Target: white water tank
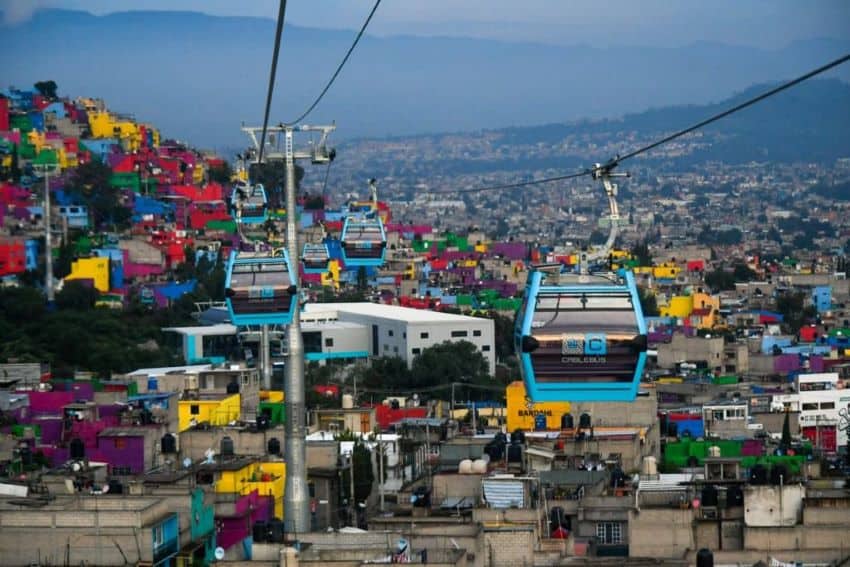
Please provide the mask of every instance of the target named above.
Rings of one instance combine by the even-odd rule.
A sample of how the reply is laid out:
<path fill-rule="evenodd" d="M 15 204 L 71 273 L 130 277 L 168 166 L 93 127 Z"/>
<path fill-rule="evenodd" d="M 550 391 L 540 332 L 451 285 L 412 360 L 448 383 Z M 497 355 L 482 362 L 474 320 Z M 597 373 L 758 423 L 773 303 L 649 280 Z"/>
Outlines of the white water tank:
<path fill-rule="evenodd" d="M 354 409 L 354 397 L 350 394 L 344 394 L 342 398 L 342 409 Z"/>
<path fill-rule="evenodd" d="M 655 456 L 648 456 L 644 458 L 642 464 L 642 474 L 649 476 L 657 475 L 657 462 Z"/>
<path fill-rule="evenodd" d="M 719 446 L 711 446 L 708 450 L 708 456 L 714 458 L 719 458 L 721 455 L 721 450 Z"/>
<path fill-rule="evenodd" d="M 476 459 L 472 464 L 472 474 L 486 474 L 488 467 L 488 463 L 483 459 Z"/>
<path fill-rule="evenodd" d="M 470 459 L 464 459 L 460 461 L 458 469 L 459 474 L 473 474 L 473 461 Z"/>

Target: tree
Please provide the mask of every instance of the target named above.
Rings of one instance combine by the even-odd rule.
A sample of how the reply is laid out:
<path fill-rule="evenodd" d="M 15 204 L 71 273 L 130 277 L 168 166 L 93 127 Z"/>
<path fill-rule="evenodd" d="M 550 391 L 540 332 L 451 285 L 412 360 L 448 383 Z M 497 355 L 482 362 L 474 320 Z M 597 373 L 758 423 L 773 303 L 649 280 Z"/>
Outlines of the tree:
<path fill-rule="evenodd" d="M 270 206 L 273 208 L 278 208 L 284 205 L 284 201 L 283 197 L 286 184 L 286 166 L 284 161 L 266 161 L 261 164 L 254 163 L 250 165 L 249 174 L 252 182 L 262 184 L 266 191 Z M 296 164 L 295 169 L 295 179 L 296 189 L 300 187 L 301 181 L 304 175 L 304 169 Z"/>
<path fill-rule="evenodd" d="M 56 82 L 52 80 L 48 80 L 46 81 L 39 81 L 34 84 L 34 88 L 39 92 L 39 94 L 50 100 L 54 100 L 57 98 L 57 94 L 58 86 Z"/>
<path fill-rule="evenodd" d="M 129 220 L 131 212 L 120 203 L 120 191 L 109 183 L 113 172 L 109 166 L 98 161 L 94 160 L 78 166 L 66 187 L 70 194 L 82 201 L 88 208 L 93 220 L 94 227 L 99 227 L 101 223 L 106 222 L 123 225 Z"/>
<path fill-rule="evenodd" d="M 782 434 L 780 443 L 780 447 L 783 451 L 783 452 L 789 448 L 791 443 L 791 438 L 789 417 L 789 413 L 786 409 L 783 423 Z"/>
<path fill-rule="evenodd" d="M 816 318 L 817 312 L 814 306 L 808 303 L 806 295 L 802 292 L 795 291 L 791 291 L 779 295 L 776 300 L 777 311 L 783 315 L 783 323 L 790 333 L 796 334 L 802 326 L 808 323 Z"/>
<path fill-rule="evenodd" d="M 607 239 L 607 237 L 603 232 L 598 230 L 593 230 L 589 236 L 589 244 L 594 245 L 601 245 L 605 243 Z"/>
<path fill-rule="evenodd" d="M 467 341 L 454 342 L 446 341 L 427 348 L 414 359 L 411 370 L 411 387 L 419 388 L 456 382 L 465 382 L 477 384 L 486 384 L 491 381 L 488 364 L 484 357 L 475 345 Z"/>
<path fill-rule="evenodd" d="M 705 284 L 715 291 L 728 290 L 735 290 L 735 278 L 733 274 L 723 269 L 717 269 L 706 274 L 704 278 Z"/>
<path fill-rule="evenodd" d="M 59 309 L 71 309 L 81 311 L 86 311 L 94 308 L 96 302 L 99 294 L 96 289 L 80 281 L 73 280 L 65 282 L 63 289 L 56 294 L 56 304 Z"/>
<path fill-rule="evenodd" d="M 221 164 L 217 164 L 209 168 L 208 173 L 209 180 L 221 184 L 226 184 L 230 182 L 233 171 L 230 163 L 226 161 L 222 161 Z"/>
<path fill-rule="evenodd" d="M 630 252 L 632 258 L 638 261 L 638 265 L 643 266 L 653 266 L 653 257 L 649 249 L 648 242 L 645 240 L 634 245 Z"/>
<path fill-rule="evenodd" d="M 645 317 L 649 317 L 658 316 L 660 312 L 657 305 L 657 298 L 653 292 L 641 286 L 637 286 L 642 312 Z"/>

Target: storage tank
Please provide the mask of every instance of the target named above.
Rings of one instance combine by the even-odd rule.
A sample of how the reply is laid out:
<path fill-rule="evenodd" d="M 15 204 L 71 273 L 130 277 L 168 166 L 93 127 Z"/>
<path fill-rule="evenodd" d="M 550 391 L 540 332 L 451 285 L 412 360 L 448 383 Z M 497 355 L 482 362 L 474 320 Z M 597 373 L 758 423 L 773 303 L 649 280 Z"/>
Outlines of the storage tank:
<path fill-rule="evenodd" d="M 166 454 L 172 454 L 177 453 L 177 440 L 175 436 L 170 433 L 166 433 L 161 439 L 161 453 Z"/>
<path fill-rule="evenodd" d="M 154 376 L 150 376 L 148 377 L 147 386 L 147 391 L 150 392 L 156 392 L 158 389 L 158 381 L 156 377 Z"/>
<path fill-rule="evenodd" d="M 767 484 L 768 477 L 768 473 L 767 469 L 764 465 L 758 464 L 753 466 L 750 472 L 750 477 L 752 485 L 763 485 Z"/>
<path fill-rule="evenodd" d="M 472 474 L 473 470 L 473 461 L 470 459 L 464 459 L 460 461 L 458 469 L 459 474 Z"/>
<path fill-rule="evenodd" d="M 354 409 L 354 397 L 350 394 L 344 394 L 342 397 L 342 409 Z"/>
<path fill-rule="evenodd" d="M 591 418 L 590 414 L 586 413 L 582 413 L 579 419 L 579 427 L 583 429 L 591 427 Z"/>
<path fill-rule="evenodd" d="M 284 538 L 284 524 L 282 520 L 275 518 L 268 520 L 268 541 L 272 543 L 282 543 Z"/>
<path fill-rule="evenodd" d="M 266 541 L 268 534 L 268 528 L 266 522 L 261 520 L 259 520 L 254 523 L 252 530 L 253 534 L 253 543 L 262 543 Z"/>
<path fill-rule="evenodd" d="M 744 501 L 743 490 L 738 486 L 733 485 L 727 489 L 726 498 L 726 503 L 727 507 L 735 507 L 742 506 Z"/>
<path fill-rule="evenodd" d="M 513 444 L 508 447 L 507 458 L 508 462 L 516 463 L 517 462 L 522 463 L 522 445 L 517 444 Z"/>
<path fill-rule="evenodd" d="M 525 435 L 523 431 L 519 430 L 515 430 L 515 431 L 511 433 L 510 438 L 511 444 L 521 444 L 525 442 Z"/>
<path fill-rule="evenodd" d="M 272 437 L 274 438 L 269 439 L 267 445 L 268 453 L 271 455 L 281 455 L 281 443 L 276 437 Z"/>
<path fill-rule="evenodd" d="M 702 488 L 701 493 L 701 498 L 702 506 L 712 507 L 716 507 L 718 503 L 718 492 L 716 488 L 712 485 L 707 485 Z"/>
<path fill-rule="evenodd" d="M 709 549 L 703 548 L 698 551 L 696 558 L 696 567 L 714 567 L 714 561 L 713 554 Z"/>
<path fill-rule="evenodd" d="M 229 383 L 228 384 L 226 388 L 226 392 L 229 396 L 230 395 L 239 393 L 240 390 L 238 382 L 234 381 L 233 381 Z"/>
<path fill-rule="evenodd" d="M 571 413 L 564 413 L 561 418 L 561 429 L 574 429 L 574 419 Z"/>
<path fill-rule="evenodd" d="M 476 459 L 472 464 L 472 474 L 486 474 L 488 469 L 488 462 L 483 459 Z"/>
<path fill-rule="evenodd" d="M 657 475 L 657 462 L 655 456 L 648 456 L 644 458 L 642 464 L 642 474 L 649 476 Z"/>
<path fill-rule="evenodd" d="M 221 439 L 220 446 L 220 454 L 224 457 L 229 457 L 234 455 L 234 444 L 233 440 L 228 436 L 226 436 Z"/>
<path fill-rule="evenodd" d="M 85 458 L 85 446 L 83 442 L 80 438 L 73 438 L 70 442 L 69 446 L 70 456 L 70 460 L 81 460 Z"/>
<path fill-rule="evenodd" d="M 721 455 L 721 450 L 719 446 L 710 446 L 708 449 L 708 456 L 714 458 L 719 458 Z"/>

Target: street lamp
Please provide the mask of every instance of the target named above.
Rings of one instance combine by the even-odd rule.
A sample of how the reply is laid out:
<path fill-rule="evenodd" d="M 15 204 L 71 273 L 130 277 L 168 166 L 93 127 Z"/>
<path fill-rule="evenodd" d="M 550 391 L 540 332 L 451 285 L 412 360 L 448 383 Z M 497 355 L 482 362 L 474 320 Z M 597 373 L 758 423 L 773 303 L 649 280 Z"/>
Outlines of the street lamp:
<path fill-rule="evenodd" d="M 52 252 L 51 229 L 51 206 L 49 180 L 50 173 L 55 172 L 58 168 L 58 164 L 33 164 L 33 168 L 42 173 L 44 180 L 44 211 L 43 216 L 45 227 L 45 286 L 48 304 L 52 306 L 55 298 L 53 280 Z"/>

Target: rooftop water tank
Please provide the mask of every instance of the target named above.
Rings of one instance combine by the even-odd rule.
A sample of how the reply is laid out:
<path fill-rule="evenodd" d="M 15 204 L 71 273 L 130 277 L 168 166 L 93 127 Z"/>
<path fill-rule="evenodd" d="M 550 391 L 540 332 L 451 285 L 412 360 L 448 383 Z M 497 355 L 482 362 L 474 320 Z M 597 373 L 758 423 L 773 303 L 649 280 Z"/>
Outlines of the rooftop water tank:
<path fill-rule="evenodd" d="M 220 446 L 220 453 L 222 457 L 230 457 L 234 455 L 234 444 L 233 440 L 228 436 L 226 436 L 221 439 Z"/>
<path fill-rule="evenodd" d="M 478 459 L 472 462 L 472 474 L 486 474 L 488 467 L 488 462 L 483 459 Z"/>
<path fill-rule="evenodd" d="M 464 459 L 460 461 L 458 469 L 459 474 L 472 474 L 473 470 L 473 461 L 470 459 Z"/>
<path fill-rule="evenodd" d="M 642 464 L 642 474 L 649 476 L 657 475 L 657 462 L 655 456 L 648 456 L 644 458 Z"/>
<path fill-rule="evenodd" d="M 354 397 L 350 394 L 344 394 L 342 398 L 342 409 L 354 409 Z"/>

